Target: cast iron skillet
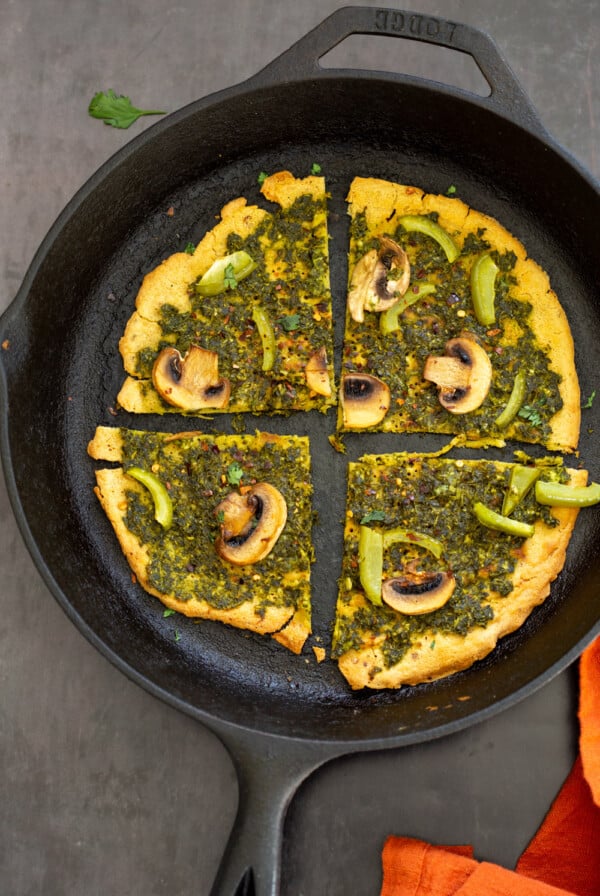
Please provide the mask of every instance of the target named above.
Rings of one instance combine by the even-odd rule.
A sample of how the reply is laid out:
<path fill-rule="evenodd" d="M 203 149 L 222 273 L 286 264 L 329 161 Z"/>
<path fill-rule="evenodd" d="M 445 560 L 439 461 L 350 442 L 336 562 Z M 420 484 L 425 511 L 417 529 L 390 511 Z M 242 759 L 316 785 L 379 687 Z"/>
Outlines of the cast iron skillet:
<path fill-rule="evenodd" d="M 598 186 L 545 132 L 512 74 L 488 36 L 462 25 L 398 10 L 350 7 L 339 10 L 251 80 L 197 102 L 162 120 L 116 154 L 74 197 L 51 229 L 35 257 L 18 294 L 2 318 L 2 457 L 13 507 L 24 538 L 48 587 L 77 627 L 109 660 L 146 689 L 209 726 L 230 749 L 239 775 L 240 809 L 214 893 L 230 894 L 253 882 L 259 896 L 275 895 L 279 889 L 281 840 L 286 806 L 301 781 L 321 764 L 341 754 L 413 744 L 444 735 L 486 718 L 531 693 L 572 662 L 600 629 L 598 515 L 593 508 L 581 514 L 565 567 L 548 600 L 519 632 L 505 639 L 488 659 L 446 680 L 393 693 L 351 694 L 332 663 L 292 656 L 270 641 L 213 624 L 178 620 L 179 641 L 158 602 L 132 584 L 127 565 L 92 492 L 94 470 L 85 448 L 98 423 L 175 431 L 191 425 L 177 416 L 134 418 L 112 408 L 123 375 L 117 345 L 143 274 L 172 252 L 201 237 L 225 202 L 239 194 L 258 201 L 257 174 L 285 168 L 304 176 L 316 161 L 322 166 L 331 195 L 332 273 L 338 350 L 343 319 L 347 223 L 344 198 L 353 175 L 371 175 L 414 184 L 443 193 L 453 184 L 467 203 L 502 220 L 549 273 L 567 311 L 575 340 L 583 396 L 595 387 L 594 357 L 600 336 L 597 266 Z M 274 420 L 249 418 L 246 426 L 311 434 L 318 522 L 313 533 L 318 550 L 314 571 L 315 632 L 328 648 L 340 557 L 345 463 L 367 450 L 439 447 L 435 438 L 348 437 L 348 456 L 337 454 L 326 441 L 334 426 L 333 416 L 307 414 Z M 435 43 L 472 55 L 491 87 L 486 99 L 430 82 L 394 74 L 320 68 L 318 59 L 352 33 L 395 36 Z M 595 479 L 600 473 L 591 430 L 599 424 L 596 408 L 586 412 L 580 456 Z M 200 425 L 227 430 L 230 422 L 224 418 Z"/>

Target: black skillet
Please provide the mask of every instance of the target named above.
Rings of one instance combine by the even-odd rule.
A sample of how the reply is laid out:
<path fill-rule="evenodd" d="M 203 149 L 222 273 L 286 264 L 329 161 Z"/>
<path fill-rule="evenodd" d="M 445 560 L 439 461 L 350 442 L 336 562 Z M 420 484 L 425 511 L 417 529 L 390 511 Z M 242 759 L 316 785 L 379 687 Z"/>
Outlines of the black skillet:
<path fill-rule="evenodd" d="M 351 694 L 332 662 L 316 663 L 310 650 L 297 658 L 269 641 L 214 624 L 178 620 L 179 641 L 158 603 L 132 584 L 127 565 L 92 492 L 94 471 L 85 449 L 97 423 L 172 430 L 191 427 L 177 416 L 133 418 L 112 408 L 122 375 L 117 345 L 143 274 L 166 256 L 199 239 L 223 204 L 238 194 L 258 201 L 258 172 L 287 168 L 302 176 L 319 162 L 331 192 L 332 275 L 338 349 L 345 283 L 346 191 L 353 175 L 371 175 L 414 184 L 443 193 L 453 184 L 465 202 L 502 220 L 549 273 L 567 311 L 574 336 L 583 396 L 597 386 L 595 360 L 600 337 L 597 222 L 600 218 L 599 186 L 549 137 L 493 42 L 477 29 L 397 9 L 341 8 L 254 78 L 187 107 L 159 122 L 116 154 L 75 196 L 44 239 L 17 296 L 1 320 L 2 394 L 2 457 L 13 507 L 24 538 L 48 587 L 77 627 L 109 660 L 146 689 L 206 724 L 230 749 L 239 776 L 240 809 L 214 893 L 248 892 L 251 878 L 258 896 L 278 893 L 283 822 L 287 805 L 302 780 L 323 763 L 342 754 L 414 744 L 451 733 L 486 718 L 530 694 L 575 660 L 600 629 L 598 513 L 593 508 L 581 514 L 565 568 L 546 602 L 519 632 L 505 639 L 488 659 L 449 679 L 392 693 Z M 314 574 L 315 632 L 327 648 L 339 566 L 345 463 L 366 450 L 438 447 L 435 438 L 348 437 L 348 456 L 337 454 L 326 439 L 334 427 L 333 416 L 309 415 L 278 419 L 246 419 L 246 426 L 311 434 L 318 522 L 313 533 L 318 550 Z M 320 68 L 319 59 L 347 36 L 361 33 L 393 36 L 434 43 L 472 55 L 491 88 L 486 98 L 398 74 Z M 580 458 L 596 479 L 600 474 L 593 430 L 598 424 L 597 404 L 585 412 Z M 227 417 L 201 426 L 229 430 Z"/>

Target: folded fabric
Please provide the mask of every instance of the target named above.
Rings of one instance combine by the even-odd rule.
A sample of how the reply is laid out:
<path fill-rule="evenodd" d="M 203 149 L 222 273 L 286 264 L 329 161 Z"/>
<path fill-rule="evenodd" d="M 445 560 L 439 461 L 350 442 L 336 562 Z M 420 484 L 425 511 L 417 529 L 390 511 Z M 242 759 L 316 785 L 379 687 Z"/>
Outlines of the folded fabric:
<path fill-rule="evenodd" d="M 580 682 L 579 715 L 579 755 L 572 770 L 537 833 L 519 860 L 515 872 L 491 863 L 477 861 L 470 846 L 434 846 L 423 841 L 406 837 L 388 837 L 383 850 L 383 883 L 380 896 L 512 896 L 600 896 L 600 637 L 584 651 L 579 664 Z"/>

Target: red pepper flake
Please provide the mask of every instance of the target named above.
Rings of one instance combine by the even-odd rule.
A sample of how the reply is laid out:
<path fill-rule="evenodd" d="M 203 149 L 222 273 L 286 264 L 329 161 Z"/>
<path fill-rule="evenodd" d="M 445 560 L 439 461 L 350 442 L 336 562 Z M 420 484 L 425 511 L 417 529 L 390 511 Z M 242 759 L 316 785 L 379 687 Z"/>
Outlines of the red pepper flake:
<path fill-rule="evenodd" d="M 4 350 L 8 350 L 10 347 L 10 341 L 7 339 L 5 339 L 2 343 L 2 347 Z"/>
<path fill-rule="evenodd" d="M 166 213 L 168 217 L 173 217 L 175 213 L 174 207 L 172 206 L 168 208 Z"/>

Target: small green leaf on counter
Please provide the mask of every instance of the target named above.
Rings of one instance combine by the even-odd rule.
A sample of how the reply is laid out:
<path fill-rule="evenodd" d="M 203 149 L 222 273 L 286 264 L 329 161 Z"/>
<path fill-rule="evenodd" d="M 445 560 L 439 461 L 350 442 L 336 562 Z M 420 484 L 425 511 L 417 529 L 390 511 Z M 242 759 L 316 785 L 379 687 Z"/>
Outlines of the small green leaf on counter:
<path fill-rule="evenodd" d="M 257 179 L 259 184 L 262 185 L 269 175 L 265 172 L 261 171 Z"/>
<path fill-rule="evenodd" d="M 180 641 L 181 639 L 181 633 L 176 628 L 174 636 L 176 642 Z"/>
<path fill-rule="evenodd" d="M 139 117 L 150 115 L 165 115 L 165 111 L 153 110 L 142 110 L 133 106 L 129 97 L 122 95 L 117 95 L 112 88 L 105 92 L 101 91 L 96 93 L 90 102 L 87 113 L 92 117 L 103 120 L 105 124 L 121 129 L 129 128 Z"/>
<path fill-rule="evenodd" d="M 588 409 L 592 407 L 596 394 L 596 390 L 593 390 L 589 397 L 587 399 L 582 405 L 582 409 Z"/>
<path fill-rule="evenodd" d="M 194 254 L 196 248 L 194 244 L 190 242 L 188 242 L 185 248 L 185 253 L 192 255 Z"/>
<path fill-rule="evenodd" d="M 313 175 L 317 175 L 321 173 L 321 166 L 317 163 L 313 163 L 312 167 L 311 168 L 311 174 Z"/>
<path fill-rule="evenodd" d="M 450 196 L 456 193 L 457 189 L 455 185 L 450 185 L 447 190 L 447 195 Z"/>
<path fill-rule="evenodd" d="M 163 618 L 167 618 L 175 614 L 176 612 L 175 610 L 171 609 L 165 609 L 163 612 Z"/>

